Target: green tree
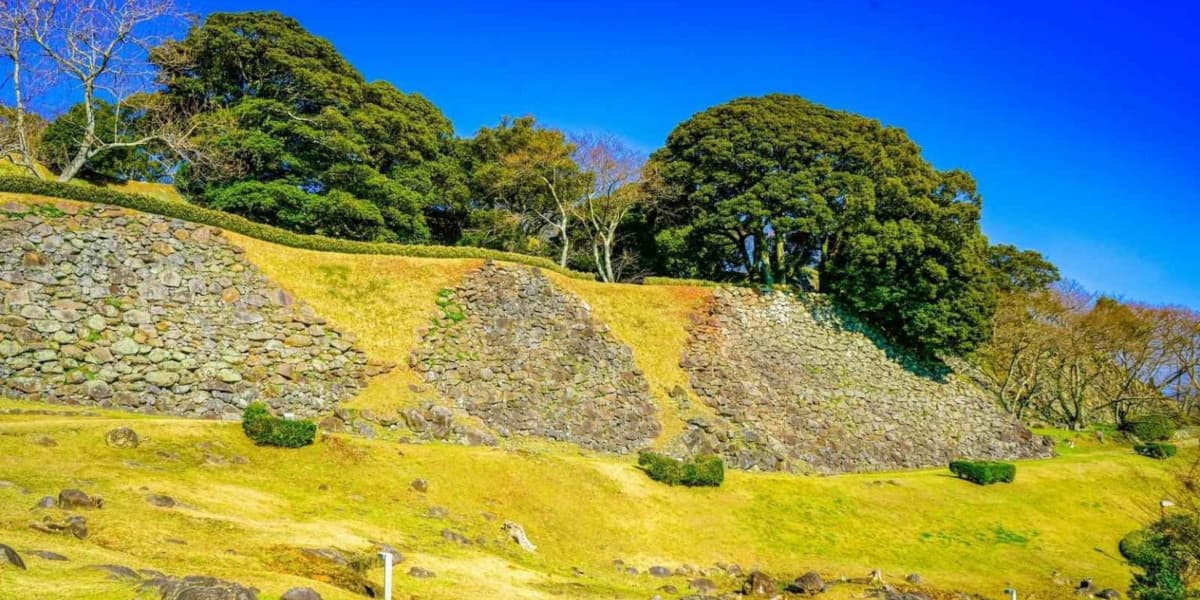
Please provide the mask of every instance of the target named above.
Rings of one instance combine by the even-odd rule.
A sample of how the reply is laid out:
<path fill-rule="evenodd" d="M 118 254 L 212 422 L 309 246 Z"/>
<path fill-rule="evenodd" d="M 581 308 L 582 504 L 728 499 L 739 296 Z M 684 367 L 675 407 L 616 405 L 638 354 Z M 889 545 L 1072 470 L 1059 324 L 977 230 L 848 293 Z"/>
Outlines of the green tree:
<path fill-rule="evenodd" d="M 77 170 L 78 174 L 86 178 L 103 179 L 156 181 L 168 175 L 170 163 L 163 160 L 164 155 L 172 155 L 170 150 L 152 141 L 143 144 L 121 145 L 120 141 L 141 138 L 141 112 L 136 110 L 136 97 L 133 105 L 117 106 L 102 100 L 95 100 L 92 113 L 95 135 L 110 142 L 98 147 L 96 152 Z M 39 151 L 41 161 L 57 173 L 66 170 L 78 151 L 82 139 L 88 135 L 86 110 L 82 104 L 76 104 L 49 124 L 42 135 Z"/>
<path fill-rule="evenodd" d="M 273 12 L 213 13 L 182 40 L 161 45 L 150 55 L 161 71 L 166 95 L 178 107 L 195 107 L 203 115 L 194 137 L 207 161 L 184 168 L 177 177 L 181 186 L 198 197 L 210 197 L 215 190 L 243 180 L 286 183 L 311 194 L 331 197 L 327 203 L 340 215 L 373 222 L 380 216 L 384 227 L 352 228 L 356 238 L 374 230 L 376 238 L 423 242 L 431 237 L 424 213 L 461 202 L 467 191 L 465 178 L 455 156 L 455 140 L 450 122 L 424 97 L 402 93 L 386 82 L 367 82 L 327 41 L 307 33 L 295 20 Z"/>
<path fill-rule="evenodd" d="M 1057 267 L 1044 258 L 1040 253 L 1030 250 L 1021 250 L 1011 245 L 1001 244 L 988 247 L 988 263 L 993 272 L 994 280 L 998 290 L 1003 293 L 1034 292 L 1044 290 L 1061 279 Z"/>
<path fill-rule="evenodd" d="M 556 240 L 559 249 L 558 258 L 560 264 L 566 267 L 571 251 L 572 227 L 578 202 L 590 185 L 590 180 L 573 159 L 574 147 L 560 131 L 537 126 L 531 116 L 515 119 L 503 119 L 497 127 L 481 129 L 471 141 L 464 156 L 469 169 L 473 209 L 502 210 L 518 216 L 525 231 L 531 236 Z"/>
<path fill-rule="evenodd" d="M 805 268 L 817 268 L 823 289 L 901 343 L 924 353 L 966 352 L 985 340 L 995 303 L 995 286 L 987 261 L 987 243 L 979 228 L 980 200 L 971 177 L 963 171 L 939 172 L 926 162 L 904 132 L 863 117 L 822 107 L 795 96 L 774 94 L 758 98 L 744 98 L 711 108 L 678 125 L 651 159 L 659 168 L 665 192 L 654 218 L 659 268 L 674 276 L 725 279 L 743 277 L 767 283 L 799 281 Z"/>

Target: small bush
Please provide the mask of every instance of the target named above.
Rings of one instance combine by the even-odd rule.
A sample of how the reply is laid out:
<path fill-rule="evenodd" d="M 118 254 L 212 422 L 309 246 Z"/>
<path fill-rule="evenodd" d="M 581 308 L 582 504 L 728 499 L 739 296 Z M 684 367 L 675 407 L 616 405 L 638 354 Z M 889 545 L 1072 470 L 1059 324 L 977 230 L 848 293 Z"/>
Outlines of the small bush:
<path fill-rule="evenodd" d="M 956 476 L 980 485 L 987 485 L 1000 482 L 1011 483 L 1015 477 L 1016 468 L 1015 464 L 995 461 L 980 461 L 956 460 L 949 463 L 949 468 Z"/>
<path fill-rule="evenodd" d="M 1165 441 L 1171 438 L 1178 427 L 1174 419 L 1165 415 L 1151 415 L 1127 422 L 1124 429 L 1143 442 Z"/>
<path fill-rule="evenodd" d="M 1137 600 L 1182 600 L 1196 597 L 1188 592 L 1186 584 L 1200 568 L 1200 521 L 1192 514 L 1178 513 L 1169 515 L 1146 528 L 1132 532 L 1120 541 L 1119 547 L 1121 554 L 1132 564 L 1142 569 L 1143 573 L 1135 574 L 1133 583 L 1130 589 L 1130 598 Z"/>
<path fill-rule="evenodd" d="M 685 462 L 655 452 L 643 452 L 639 456 L 638 464 L 651 479 L 671 485 L 681 485 L 691 487 L 718 487 L 723 483 L 724 473 L 723 461 L 717 456 L 701 456 Z"/>
<path fill-rule="evenodd" d="M 1174 456 L 1177 452 L 1177 448 L 1175 445 L 1159 442 L 1151 442 L 1147 443 L 1134 445 L 1134 451 L 1143 456 L 1158 459 L 1165 459 Z"/>
<path fill-rule="evenodd" d="M 305 420 L 289 420 L 271 416 L 264 405 L 260 403 L 251 403 L 244 412 L 243 416 L 242 427 L 245 434 L 259 445 L 264 445 L 289 448 L 297 448 L 313 443 L 317 428 L 315 423 Z"/>

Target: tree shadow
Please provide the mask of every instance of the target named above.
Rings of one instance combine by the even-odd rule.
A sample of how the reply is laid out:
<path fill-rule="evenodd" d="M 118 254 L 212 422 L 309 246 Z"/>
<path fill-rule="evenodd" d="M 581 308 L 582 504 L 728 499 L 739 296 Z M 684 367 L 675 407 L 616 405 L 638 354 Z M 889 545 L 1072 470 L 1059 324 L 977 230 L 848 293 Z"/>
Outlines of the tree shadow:
<path fill-rule="evenodd" d="M 850 312 L 839 306 L 829 297 L 818 293 L 800 292 L 777 292 L 772 293 L 786 293 L 790 297 L 804 305 L 815 322 L 840 332 L 856 333 L 864 336 L 883 352 L 888 359 L 913 375 L 937 383 L 947 383 L 954 370 L 939 358 L 922 355 L 889 341 L 885 336 Z"/>

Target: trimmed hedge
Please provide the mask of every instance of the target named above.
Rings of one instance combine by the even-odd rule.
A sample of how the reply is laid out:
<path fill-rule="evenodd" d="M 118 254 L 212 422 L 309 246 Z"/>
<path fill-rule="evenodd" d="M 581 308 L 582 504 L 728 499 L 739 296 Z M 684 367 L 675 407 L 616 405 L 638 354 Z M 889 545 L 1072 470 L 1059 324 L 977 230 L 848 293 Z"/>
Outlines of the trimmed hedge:
<path fill-rule="evenodd" d="M 1177 448 L 1175 445 L 1159 442 L 1150 442 L 1142 444 L 1138 444 L 1134 446 L 1135 452 L 1140 455 L 1157 459 L 1165 459 L 1174 456 L 1177 452 Z"/>
<path fill-rule="evenodd" d="M 1149 442 L 1164 441 L 1170 439 L 1178 428 L 1177 424 L 1171 417 L 1164 415 L 1151 415 L 1127 422 L 1123 428 L 1143 442 Z"/>
<path fill-rule="evenodd" d="M 967 480 L 980 485 L 987 485 L 999 482 L 1010 483 L 1014 480 L 1016 469 L 1015 464 L 996 461 L 979 461 L 957 460 L 949 463 L 949 470 L 960 478 Z"/>
<path fill-rule="evenodd" d="M 242 427 L 245 434 L 259 445 L 264 445 L 288 448 L 297 448 L 313 443 L 317 429 L 316 424 L 306 420 L 289 420 L 275 417 L 270 414 L 264 404 L 255 402 L 249 405 L 245 410 L 243 416 Z"/>
<path fill-rule="evenodd" d="M 685 462 L 655 452 L 643 452 L 639 455 L 638 464 L 651 479 L 670 485 L 681 485 L 691 487 L 718 487 L 723 483 L 724 473 L 723 461 L 719 457 L 710 455 L 697 457 Z"/>
<path fill-rule="evenodd" d="M 18 176 L 0 176 L 0 192 L 46 196 L 82 202 L 107 204 L 216 227 L 272 243 L 302 249 L 353 254 L 371 254 L 431 258 L 488 259 L 523 264 L 556 272 L 577 279 L 595 279 L 594 275 L 565 268 L 546 258 L 473 247 L 422 245 L 357 241 L 302 234 L 255 222 L 240 216 L 192 204 L 176 202 L 148 196 L 115 191 L 110 189 L 50 181 Z"/>

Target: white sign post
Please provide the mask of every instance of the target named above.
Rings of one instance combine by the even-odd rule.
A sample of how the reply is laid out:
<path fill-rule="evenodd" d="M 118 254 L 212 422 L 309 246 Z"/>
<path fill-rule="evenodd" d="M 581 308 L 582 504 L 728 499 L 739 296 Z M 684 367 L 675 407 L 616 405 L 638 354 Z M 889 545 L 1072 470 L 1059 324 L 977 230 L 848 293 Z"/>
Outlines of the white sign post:
<path fill-rule="evenodd" d="M 378 554 L 384 559 L 384 587 L 383 600 L 391 600 L 392 596 L 392 582 L 393 556 L 389 550 Z"/>

